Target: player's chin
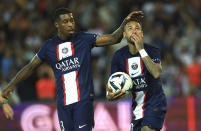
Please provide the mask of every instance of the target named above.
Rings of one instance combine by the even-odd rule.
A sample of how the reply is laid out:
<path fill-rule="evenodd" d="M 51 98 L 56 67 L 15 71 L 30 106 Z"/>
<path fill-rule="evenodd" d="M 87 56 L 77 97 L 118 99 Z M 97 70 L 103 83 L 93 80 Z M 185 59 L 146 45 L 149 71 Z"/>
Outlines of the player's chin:
<path fill-rule="evenodd" d="M 71 36 L 76 32 L 72 31 L 69 31 L 65 33 L 66 35 L 67 36 Z"/>
<path fill-rule="evenodd" d="M 73 30 L 72 31 L 68 31 L 68 34 L 72 35 L 76 32 Z"/>

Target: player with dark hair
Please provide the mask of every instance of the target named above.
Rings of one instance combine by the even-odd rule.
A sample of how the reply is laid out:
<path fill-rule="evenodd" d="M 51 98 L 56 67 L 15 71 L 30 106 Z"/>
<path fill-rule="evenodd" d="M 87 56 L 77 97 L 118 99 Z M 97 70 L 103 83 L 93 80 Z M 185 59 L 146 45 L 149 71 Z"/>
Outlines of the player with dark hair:
<path fill-rule="evenodd" d="M 148 44 L 143 44 L 143 33 L 142 28 L 139 22 L 134 20 L 128 22 L 125 26 L 123 34 L 127 41 L 128 45 L 116 51 L 113 57 L 111 65 L 111 74 L 117 72 L 121 71 L 122 72 L 126 72 L 132 78 L 133 82 L 133 88 L 131 92 L 127 94 L 120 90 L 114 93 L 113 94 L 111 88 L 107 88 L 107 94 L 106 96 L 108 100 L 117 100 L 127 96 L 131 96 L 133 101 L 132 106 L 132 114 L 131 131 L 158 131 L 162 128 L 166 112 L 166 98 L 162 88 L 162 84 L 160 78 L 162 70 L 160 58 L 160 54 L 158 49 Z"/>
<path fill-rule="evenodd" d="M 75 32 L 75 22 L 72 13 L 68 9 L 64 8 L 57 8 L 54 14 L 54 23 L 58 33 L 56 36 L 46 41 L 40 50 L 26 66 L 17 73 L 17 74 L 7 86 L 7 88 L 3 90 L 3 96 L 7 97 L 9 93 L 13 91 L 14 85 L 15 85 L 30 76 L 33 71 L 45 60 L 53 69 L 56 81 L 57 91 L 57 107 L 60 126 L 62 131 L 71 131 L 75 130 L 84 131 L 89 131 L 93 129 L 94 123 L 93 98 L 94 94 L 93 89 L 93 84 L 91 72 L 91 49 L 95 46 L 105 46 L 115 44 L 121 40 L 123 36 L 123 28 L 125 24 L 130 18 L 135 17 L 140 17 L 144 14 L 141 11 L 131 12 L 125 19 L 121 25 L 116 31 L 111 34 L 98 36 L 96 34 L 92 34 L 81 32 Z"/>

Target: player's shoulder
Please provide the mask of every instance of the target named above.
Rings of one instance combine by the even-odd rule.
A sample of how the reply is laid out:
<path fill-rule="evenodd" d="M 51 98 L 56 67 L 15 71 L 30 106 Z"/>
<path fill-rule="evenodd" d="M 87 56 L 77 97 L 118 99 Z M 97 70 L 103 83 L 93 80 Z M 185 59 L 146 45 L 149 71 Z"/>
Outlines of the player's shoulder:
<path fill-rule="evenodd" d="M 125 46 L 121 48 L 116 51 L 115 50 L 115 55 L 122 55 L 123 53 L 127 53 L 129 49 L 127 44 L 126 46 Z"/>
<path fill-rule="evenodd" d="M 74 34 L 77 36 L 84 36 L 95 35 L 97 34 L 86 32 L 78 32 Z"/>
<path fill-rule="evenodd" d="M 146 43 L 144 43 L 144 49 L 149 52 L 152 51 L 150 52 L 155 51 L 159 51 L 159 48 L 153 45 Z"/>
<path fill-rule="evenodd" d="M 97 37 L 97 34 L 93 33 L 85 32 L 79 32 L 79 34 L 81 37 L 88 38 L 93 37 Z"/>
<path fill-rule="evenodd" d="M 86 35 L 95 35 L 95 33 L 85 32 L 80 32 L 81 34 Z"/>
<path fill-rule="evenodd" d="M 42 47 L 44 48 L 48 47 L 52 47 L 51 44 L 52 46 L 55 42 L 56 44 L 58 40 L 57 36 L 55 36 L 53 37 L 48 39 L 43 43 Z"/>
<path fill-rule="evenodd" d="M 45 44 L 49 44 L 48 45 L 52 43 L 53 43 L 58 40 L 58 36 L 55 36 L 51 38 L 46 40 L 45 43 Z"/>
<path fill-rule="evenodd" d="M 81 39 L 83 41 L 87 41 L 87 43 L 94 43 L 96 39 L 97 35 L 95 34 L 90 33 L 86 32 L 81 32 L 77 33 L 77 35 L 73 38 L 77 39 Z"/>

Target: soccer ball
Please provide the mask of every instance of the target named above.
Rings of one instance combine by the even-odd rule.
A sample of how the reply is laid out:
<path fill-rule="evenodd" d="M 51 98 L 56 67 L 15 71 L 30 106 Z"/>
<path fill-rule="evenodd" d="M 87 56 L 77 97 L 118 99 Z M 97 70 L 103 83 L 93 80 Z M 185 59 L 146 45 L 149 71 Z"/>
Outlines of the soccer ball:
<path fill-rule="evenodd" d="M 112 90 L 112 92 L 116 92 L 118 90 L 122 90 L 122 91 L 127 93 L 128 91 L 132 89 L 133 85 L 132 79 L 129 77 L 129 75 L 123 72 L 116 72 L 114 73 L 110 76 L 107 84 L 109 89 L 110 87 Z"/>

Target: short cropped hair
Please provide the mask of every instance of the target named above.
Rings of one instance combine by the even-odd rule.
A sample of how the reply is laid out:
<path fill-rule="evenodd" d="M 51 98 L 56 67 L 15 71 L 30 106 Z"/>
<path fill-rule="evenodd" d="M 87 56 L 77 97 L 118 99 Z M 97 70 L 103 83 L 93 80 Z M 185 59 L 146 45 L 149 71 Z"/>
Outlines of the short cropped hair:
<path fill-rule="evenodd" d="M 58 8 L 54 11 L 53 18 L 54 22 L 58 20 L 60 15 L 65 14 L 73 13 L 67 8 L 61 7 L 59 8 Z"/>

